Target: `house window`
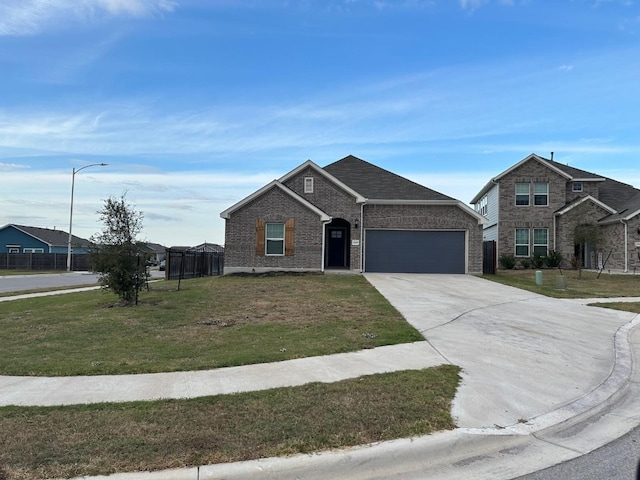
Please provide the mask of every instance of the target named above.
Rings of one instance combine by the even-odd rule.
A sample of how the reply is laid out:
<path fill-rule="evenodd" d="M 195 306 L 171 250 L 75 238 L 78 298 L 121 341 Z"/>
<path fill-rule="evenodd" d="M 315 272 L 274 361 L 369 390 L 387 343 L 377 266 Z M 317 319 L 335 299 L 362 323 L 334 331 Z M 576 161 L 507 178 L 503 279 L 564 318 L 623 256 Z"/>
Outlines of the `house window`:
<path fill-rule="evenodd" d="M 516 183 L 515 186 L 516 201 L 516 205 L 523 206 L 529 206 L 530 188 L 530 183 Z"/>
<path fill-rule="evenodd" d="M 573 182 L 572 185 L 572 191 L 575 192 L 582 192 L 583 190 L 583 186 L 582 182 Z"/>
<path fill-rule="evenodd" d="M 533 231 L 533 251 L 534 255 L 546 256 L 548 253 L 548 228 L 535 228 Z"/>
<path fill-rule="evenodd" d="M 486 195 L 482 197 L 482 198 L 475 206 L 476 212 L 480 214 L 480 215 L 487 216 L 488 208 L 488 199 Z"/>
<path fill-rule="evenodd" d="M 285 227 L 284 223 L 266 223 L 266 255 L 284 255 L 284 249 Z"/>
<path fill-rule="evenodd" d="M 304 193 L 313 193 L 314 189 L 314 178 L 312 177 L 305 177 L 304 180 Z"/>
<path fill-rule="evenodd" d="M 529 228 L 517 228 L 515 231 L 515 255 L 519 257 L 529 257 Z"/>
<path fill-rule="evenodd" d="M 539 206 L 548 206 L 548 183 L 544 183 L 534 183 L 534 205 Z"/>
<path fill-rule="evenodd" d="M 20 253 L 20 251 L 19 247 L 8 247 L 8 253 Z"/>
<path fill-rule="evenodd" d="M 24 248 L 23 251 L 23 253 L 44 253 L 44 249 L 40 248 Z"/>

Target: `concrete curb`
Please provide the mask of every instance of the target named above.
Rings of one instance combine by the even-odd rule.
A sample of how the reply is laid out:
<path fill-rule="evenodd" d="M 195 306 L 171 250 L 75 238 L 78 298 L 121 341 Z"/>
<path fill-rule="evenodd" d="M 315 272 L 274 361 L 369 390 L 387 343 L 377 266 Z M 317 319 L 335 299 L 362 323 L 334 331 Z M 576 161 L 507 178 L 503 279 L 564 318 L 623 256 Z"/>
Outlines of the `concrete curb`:
<path fill-rule="evenodd" d="M 219 464 L 153 472 L 134 472 L 92 477 L 77 477 L 70 480 L 221 480 L 243 480 L 247 478 L 266 480 L 292 480 L 302 478 L 306 480 L 323 480 L 327 478 L 364 479 L 401 478 L 405 480 L 456 480 L 460 478 L 473 478 L 477 480 L 506 480 L 537 471 L 590 452 L 623 435 L 640 424 L 640 406 L 635 402 L 636 392 L 629 392 L 633 382 L 640 389 L 640 375 L 634 362 L 630 336 L 640 325 L 640 314 L 617 330 L 614 338 L 615 362 L 609 377 L 594 389 L 576 400 L 526 423 L 507 427 L 482 429 L 462 428 L 415 438 L 408 438 L 312 454 L 270 458 L 226 464 Z"/>

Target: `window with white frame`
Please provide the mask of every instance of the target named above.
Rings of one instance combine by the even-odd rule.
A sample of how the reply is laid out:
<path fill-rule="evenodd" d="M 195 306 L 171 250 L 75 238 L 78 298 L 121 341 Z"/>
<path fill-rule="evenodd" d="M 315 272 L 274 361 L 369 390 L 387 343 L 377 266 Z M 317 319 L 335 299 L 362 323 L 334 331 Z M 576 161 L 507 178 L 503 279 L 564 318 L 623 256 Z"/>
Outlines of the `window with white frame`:
<path fill-rule="evenodd" d="M 572 191 L 575 192 L 582 192 L 583 190 L 583 183 L 581 182 L 573 182 L 572 185 Z"/>
<path fill-rule="evenodd" d="M 546 182 L 542 182 L 538 183 L 534 183 L 534 205 L 539 206 L 547 206 L 548 204 L 549 184 Z"/>
<path fill-rule="evenodd" d="M 285 223 L 266 223 L 266 255 L 284 255 Z"/>
<path fill-rule="evenodd" d="M 515 228 L 515 255 L 519 257 L 530 257 L 529 248 L 529 228 Z"/>
<path fill-rule="evenodd" d="M 528 206 L 530 199 L 530 183 L 516 183 L 515 186 L 516 205 L 521 206 Z"/>
<path fill-rule="evenodd" d="M 8 247 L 8 253 L 20 253 L 20 248 L 18 247 Z"/>
<path fill-rule="evenodd" d="M 548 253 L 548 228 L 534 228 L 533 233 L 533 251 L 534 255 L 546 256 Z"/>
<path fill-rule="evenodd" d="M 44 253 L 44 249 L 42 248 L 24 248 L 23 251 L 23 253 Z"/>
<path fill-rule="evenodd" d="M 476 212 L 480 214 L 480 215 L 487 216 L 488 210 L 488 199 L 486 195 L 482 197 L 482 198 L 475 206 L 475 208 Z"/>
<path fill-rule="evenodd" d="M 312 177 L 305 177 L 304 180 L 304 193 L 313 193 L 314 189 L 314 178 Z"/>

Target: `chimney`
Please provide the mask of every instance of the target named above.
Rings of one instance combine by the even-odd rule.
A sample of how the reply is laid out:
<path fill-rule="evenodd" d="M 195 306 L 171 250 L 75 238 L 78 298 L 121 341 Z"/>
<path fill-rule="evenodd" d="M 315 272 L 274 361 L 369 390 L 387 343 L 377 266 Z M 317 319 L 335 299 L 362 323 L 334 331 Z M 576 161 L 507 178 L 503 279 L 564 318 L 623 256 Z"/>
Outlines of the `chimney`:
<path fill-rule="evenodd" d="M 550 153 L 550 160 L 553 161 L 554 157 L 554 153 L 552 150 Z"/>

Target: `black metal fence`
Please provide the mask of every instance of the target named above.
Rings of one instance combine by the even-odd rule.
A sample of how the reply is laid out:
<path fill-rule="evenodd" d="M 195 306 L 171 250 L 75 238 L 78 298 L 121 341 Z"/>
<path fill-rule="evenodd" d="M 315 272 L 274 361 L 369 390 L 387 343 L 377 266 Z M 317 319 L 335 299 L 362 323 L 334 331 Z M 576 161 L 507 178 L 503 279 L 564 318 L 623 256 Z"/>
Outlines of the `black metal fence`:
<path fill-rule="evenodd" d="M 67 254 L 55 253 L 0 253 L 0 269 L 15 270 L 44 270 L 65 271 L 67 267 Z M 77 271 L 86 271 L 90 270 L 89 255 L 85 254 L 72 254 L 72 270 Z"/>
<path fill-rule="evenodd" d="M 497 269 L 496 246 L 496 241 L 483 241 L 483 274 L 495 274 Z"/>
<path fill-rule="evenodd" d="M 167 249 L 165 260 L 165 278 L 168 279 L 192 278 L 206 276 L 223 275 L 224 253 L 214 252 L 189 252 L 182 250 L 177 250 Z"/>

